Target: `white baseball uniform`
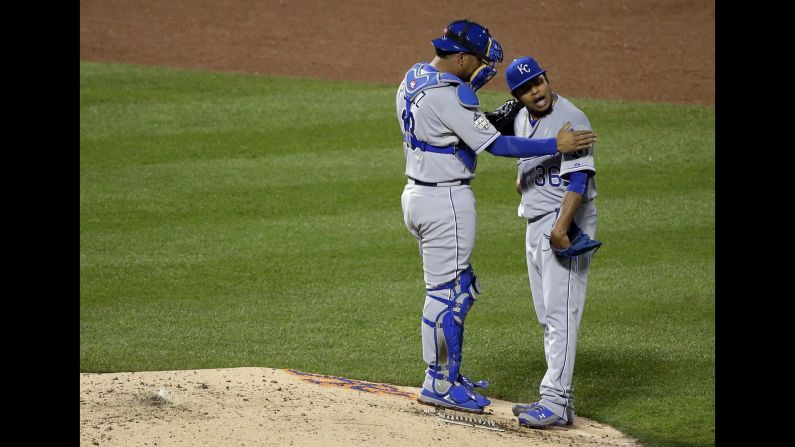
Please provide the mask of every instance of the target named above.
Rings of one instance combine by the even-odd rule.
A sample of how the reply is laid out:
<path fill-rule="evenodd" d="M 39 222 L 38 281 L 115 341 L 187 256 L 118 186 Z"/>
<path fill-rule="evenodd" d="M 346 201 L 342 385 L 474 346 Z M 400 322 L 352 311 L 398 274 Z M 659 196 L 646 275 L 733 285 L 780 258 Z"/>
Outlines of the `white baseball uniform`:
<path fill-rule="evenodd" d="M 469 169 L 455 154 L 414 147 L 412 140 L 427 143 L 432 148 L 446 148 L 465 145 L 476 155 L 501 136 L 475 105 L 462 99 L 461 84 L 442 82 L 438 70 L 426 63 L 414 65 L 396 92 L 396 111 L 404 137 L 405 173 L 408 179 L 401 198 L 404 222 L 410 233 L 417 239 L 422 259 L 426 286 L 429 290 L 456 279 L 459 273 L 469 268 L 476 237 L 476 212 L 475 199 L 469 183 L 474 176 L 474 166 Z M 446 361 L 437 350 L 444 342 L 441 329 L 437 331 L 427 324 L 422 324 L 423 358 L 431 366 L 445 368 Z M 428 291 L 423 310 L 423 319 L 433 322 L 435 316 L 442 315 L 448 308 L 445 304 L 430 297 Z M 426 373 L 424 388 L 439 393 L 445 393 L 452 383 L 442 380 L 435 380 Z M 452 289 L 433 292 L 444 299 L 454 299 Z M 408 103 L 405 96 L 407 89 L 416 91 Z M 419 85 L 428 82 L 434 86 L 422 89 Z"/>
<path fill-rule="evenodd" d="M 528 220 L 526 231 L 526 254 L 530 286 L 538 321 L 544 328 L 544 347 L 547 369 L 540 386 L 541 403 L 558 415 L 563 416 L 568 408 L 573 409 L 572 382 L 578 333 L 585 300 L 591 253 L 572 259 L 557 257 L 550 247 L 550 233 L 557 217 L 557 212 L 566 189 L 568 174 L 578 171 L 590 171 L 595 175 L 594 147 L 583 153 L 560 154 L 518 159 L 518 178 L 521 182 L 522 194 L 517 215 Z M 533 122 L 524 107 L 514 119 L 515 136 L 533 138 L 553 138 L 567 121 L 571 121 L 573 130 L 592 129 L 584 113 L 566 99 L 558 95 L 549 113 Z M 594 200 L 597 194 L 594 175 L 588 179 L 587 187 L 573 221 L 592 238 L 596 237 L 597 212 Z"/>

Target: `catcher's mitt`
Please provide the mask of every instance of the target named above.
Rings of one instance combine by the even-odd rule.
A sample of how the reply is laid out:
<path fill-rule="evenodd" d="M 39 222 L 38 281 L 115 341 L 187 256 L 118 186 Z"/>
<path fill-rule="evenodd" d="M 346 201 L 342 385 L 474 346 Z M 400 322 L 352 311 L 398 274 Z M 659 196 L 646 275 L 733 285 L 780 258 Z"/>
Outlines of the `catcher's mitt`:
<path fill-rule="evenodd" d="M 493 112 L 486 112 L 485 115 L 491 124 L 503 135 L 510 136 L 514 136 L 514 130 L 513 125 L 514 119 L 523 106 L 521 102 L 514 98 L 509 100 Z"/>
<path fill-rule="evenodd" d="M 567 249 L 560 250 L 553 248 L 554 253 L 558 256 L 568 258 L 575 258 L 592 250 L 595 252 L 602 244 L 602 242 L 590 238 L 590 236 L 582 231 L 573 221 L 567 233 L 571 244 Z"/>

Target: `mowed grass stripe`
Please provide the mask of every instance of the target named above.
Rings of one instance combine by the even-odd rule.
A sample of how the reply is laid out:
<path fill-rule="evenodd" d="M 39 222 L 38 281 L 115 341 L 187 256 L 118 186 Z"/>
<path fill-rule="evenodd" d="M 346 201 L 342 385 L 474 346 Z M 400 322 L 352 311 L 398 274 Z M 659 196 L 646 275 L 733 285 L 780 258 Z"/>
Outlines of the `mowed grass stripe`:
<path fill-rule="evenodd" d="M 296 369 L 374 381 L 419 386 L 423 368 L 419 331 L 423 294 L 422 269 L 417 244 L 404 228 L 400 206 L 404 165 L 394 104 L 395 86 L 277 78 L 81 62 L 80 244 L 80 371 L 127 371 L 258 366 Z M 714 446 L 714 108 L 570 98 L 586 112 L 599 136 L 597 150 L 599 226 L 597 235 L 605 244 L 594 259 L 579 343 L 575 379 L 577 413 L 620 428 L 648 445 Z M 478 206 L 478 238 L 473 263 L 485 289 L 467 320 L 465 370 L 474 376 L 492 381 L 487 395 L 514 401 L 535 401 L 544 369 L 542 340 L 529 290 L 523 250 L 524 222 L 516 216 L 515 161 L 483 154 L 473 186 Z M 503 92 L 482 92 L 483 110 L 491 110 L 508 98 Z"/>

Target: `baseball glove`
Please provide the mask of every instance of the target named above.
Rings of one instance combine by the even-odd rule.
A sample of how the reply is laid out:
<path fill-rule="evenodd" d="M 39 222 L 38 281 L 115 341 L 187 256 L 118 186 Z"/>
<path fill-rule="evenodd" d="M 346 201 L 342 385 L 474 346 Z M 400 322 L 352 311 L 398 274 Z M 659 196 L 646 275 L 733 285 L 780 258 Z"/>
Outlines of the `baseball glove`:
<path fill-rule="evenodd" d="M 602 244 L 602 242 L 590 238 L 590 236 L 582 231 L 573 221 L 567 233 L 571 245 L 565 249 L 561 250 L 553 248 L 554 253 L 558 256 L 568 258 L 575 258 L 592 250 L 595 252 Z"/>
<path fill-rule="evenodd" d="M 491 124 L 503 135 L 510 136 L 514 135 L 513 123 L 515 118 L 519 111 L 523 108 L 523 104 L 514 98 L 509 100 L 493 112 L 486 112 L 485 115 Z"/>

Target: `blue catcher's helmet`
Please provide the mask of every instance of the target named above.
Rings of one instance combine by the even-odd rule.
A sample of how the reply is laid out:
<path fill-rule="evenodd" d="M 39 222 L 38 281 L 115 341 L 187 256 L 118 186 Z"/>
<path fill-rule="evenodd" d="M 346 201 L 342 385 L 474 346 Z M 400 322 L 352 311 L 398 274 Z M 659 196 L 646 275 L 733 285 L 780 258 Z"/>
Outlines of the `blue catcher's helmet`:
<path fill-rule="evenodd" d="M 500 44 L 490 35 L 487 29 L 479 24 L 464 19 L 452 22 L 444 29 L 442 37 L 432 40 L 433 45 L 443 51 L 471 53 L 483 60 L 484 64 L 474 73 L 470 82 L 471 87 L 476 90 L 487 83 L 498 71 L 493 66 L 498 62 L 503 62 L 503 51 Z"/>
<path fill-rule="evenodd" d="M 525 57 L 521 57 L 513 60 L 506 69 L 505 75 L 507 84 L 511 93 L 520 86 L 533 79 L 545 73 L 547 71 L 542 69 L 536 61 L 531 57 L 527 56 Z"/>

